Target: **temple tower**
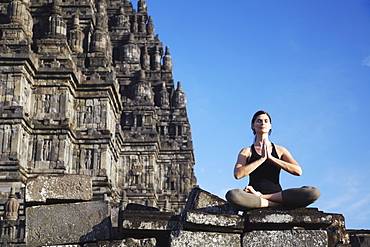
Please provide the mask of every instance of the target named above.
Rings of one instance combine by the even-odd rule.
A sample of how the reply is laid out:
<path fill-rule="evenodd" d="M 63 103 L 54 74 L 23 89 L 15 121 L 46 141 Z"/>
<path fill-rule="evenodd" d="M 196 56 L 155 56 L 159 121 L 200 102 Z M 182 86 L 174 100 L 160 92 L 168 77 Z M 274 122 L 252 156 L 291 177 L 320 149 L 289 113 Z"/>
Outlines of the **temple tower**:
<path fill-rule="evenodd" d="M 180 83 L 175 85 L 172 73 L 172 60 L 168 46 L 165 50 L 155 31 L 153 18 L 148 15 L 148 8 L 145 1 L 139 0 L 136 10 L 129 0 L 80 1 L 76 0 L 51 1 L 35 0 L 5 0 L 0 3 L 2 10 L 0 17 L 1 34 L 0 41 L 0 169 L 0 189 L 3 206 L 11 196 L 12 200 L 20 202 L 18 215 L 22 218 L 27 202 L 25 198 L 25 187 L 28 180 L 41 176 L 83 175 L 92 177 L 92 200 L 100 200 L 133 202 L 179 213 L 184 207 L 189 193 L 196 183 L 193 167 L 194 159 L 191 132 L 186 110 L 186 99 Z"/>

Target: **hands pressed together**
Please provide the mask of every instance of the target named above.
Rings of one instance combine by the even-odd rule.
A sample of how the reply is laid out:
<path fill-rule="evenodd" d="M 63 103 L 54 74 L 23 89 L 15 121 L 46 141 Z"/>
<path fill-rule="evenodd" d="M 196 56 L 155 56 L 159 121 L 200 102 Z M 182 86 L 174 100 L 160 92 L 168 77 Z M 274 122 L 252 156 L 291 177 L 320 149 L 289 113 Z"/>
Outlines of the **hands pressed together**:
<path fill-rule="evenodd" d="M 265 139 L 264 139 L 262 143 L 261 150 L 261 157 L 264 161 L 271 158 L 272 154 L 271 155 L 272 151 L 272 147 L 270 142 Z"/>

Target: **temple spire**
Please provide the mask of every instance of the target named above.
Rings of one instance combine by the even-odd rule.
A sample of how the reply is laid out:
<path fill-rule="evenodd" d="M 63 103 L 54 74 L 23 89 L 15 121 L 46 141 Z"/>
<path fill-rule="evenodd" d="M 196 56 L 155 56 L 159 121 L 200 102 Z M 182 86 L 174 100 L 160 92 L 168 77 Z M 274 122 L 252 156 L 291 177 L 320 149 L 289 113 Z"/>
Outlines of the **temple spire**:
<path fill-rule="evenodd" d="M 141 59 L 141 65 L 143 70 L 150 70 L 150 55 L 149 57 L 147 46 L 145 45 L 143 49 L 143 51 Z"/>
<path fill-rule="evenodd" d="M 83 53 L 83 41 L 85 36 L 83 32 L 81 30 L 79 23 L 80 22 L 79 17 L 80 13 L 78 9 L 77 11 L 73 16 L 73 28 L 69 33 L 69 45 L 73 52 L 82 53 Z"/>
<path fill-rule="evenodd" d="M 168 107 L 169 105 L 169 94 L 167 90 L 165 82 L 162 82 L 162 87 L 160 93 L 160 100 L 159 105 L 162 107 Z"/>
<path fill-rule="evenodd" d="M 185 108 L 186 106 L 186 97 L 184 92 L 183 92 L 181 83 L 180 80 L 177 84 L 177 88 L 174 95 L 173 102 L 173 106 L 176 108 Z"/>
<path fill-rule="evenodd" d="M 163 58 L 163 69 L 166 70 L 172 70 L 172 64 L 173 66 L 172 59 L 172 58 L 170 54 L 170 50 L 168 46 L 166 46 L 165 52 L 165 56 Z"/>
<path fill-rule="evenodd" d="M 154 26 L 152 16 L 149 16 L 149 18 L 147 26 L 147 34 L 150 35 L 154 35 Z"/>
<path fill-rule="evenodd" d="M 23 24 L 23 20 L 22 15 L 26 8 L 20 0 L 13 0 L 8 6 L 8 17 L 11 23 Z"/>
<path fill-rule="evenodd" d="M 128 43 L 122 46 L 123 52 L 122 57 L 123 61 L 128 62 L 140 63 L 140 54 L 141 52 L 139 48 L 135 42 L 135 35 L 132 33 L 130 33 Z"/>
<path fill-rule="evenodd" d="M 138 3 L 138 12 L 147 12 L 147 5 L 145 0 L 139 0 Z"/>
<path fill-rule="evenodd" d="M 118 16 L 116 18 L 116 26 L 121 29 L 130 29 L 130 25 L 129 20 L 125 13 L 125 10 L 123 6 L 121 6 L 119 12 Z"/>
<path fill-rule="evenodd" d="M 158 46 L 157 45 L 155 52 L 152 56 L 152 60 L 151 67 L 152 70 L 160 70 L 161 68 L 161 55 L 160 55 Z"/>
<path fill-rule="evenodd" d="M 55 36 L 66 37 L 67 31 L 67 25 L 62 17 L 62 13 L 59 5 L 59 1 L 58 0 L 54 0 L 52 9 L 51 13 L 53 14 L 49 17 L 49 35 L 51 36 Z"/>

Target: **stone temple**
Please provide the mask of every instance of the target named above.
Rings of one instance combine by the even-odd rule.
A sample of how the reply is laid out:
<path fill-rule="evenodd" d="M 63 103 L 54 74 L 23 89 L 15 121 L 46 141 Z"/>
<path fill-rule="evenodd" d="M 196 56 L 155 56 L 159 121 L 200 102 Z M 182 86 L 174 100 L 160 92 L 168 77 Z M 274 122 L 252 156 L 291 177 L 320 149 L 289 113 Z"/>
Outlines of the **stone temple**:
<path fill-rule="evenodd" d="M 139 0 L 135 8 L 130 0 L 0 0 L 0 233 L 0 246 L 46 246 L 93 247 L 156 246 L 161 247 L 218 246 L 369 246 L 369 231 L 346 231 L 342 215 L 324 213 L 315 208 L 301 209 L 268 209 L 239 213 L 223 200 L 197 187 L 193 168 L 194 158 L 191 131 L 186 109 L 186 98 L 179 81 L 175 84 L 172 73 L 172 60 L 169 47 L 164 47 L 155 32 L 153 22 L 144 0 Z"/>
<path fill-rule="evenodd" d="M 148 15 L 145 1 L 139 1 L 138 11 L 134 10 L 131 1 L 54 0 L 17 0 L 0 2 L 1 35 L 0 44 L 0 78 L 1 82 L 0 119 L 1 156 L 0 171 L 1 180 L 0 188 L 4 193 L 13 187 L 16 196 L 23 195 L 27 179 L 44 176 L 71 174 L 89 176 L 92 180 L 93 200 L 108 200 L 116 203 L 122 200 L 179 212 L 183 209 L 188 195 L 196 183 L 193 170 L 194 162 L 191 132 L 186 110 L 186 98 L 179 81 L 176 86 L 172 76 L 172 60 L 169 47 L 164 47 L 155 34 L 152 17 Z"/>

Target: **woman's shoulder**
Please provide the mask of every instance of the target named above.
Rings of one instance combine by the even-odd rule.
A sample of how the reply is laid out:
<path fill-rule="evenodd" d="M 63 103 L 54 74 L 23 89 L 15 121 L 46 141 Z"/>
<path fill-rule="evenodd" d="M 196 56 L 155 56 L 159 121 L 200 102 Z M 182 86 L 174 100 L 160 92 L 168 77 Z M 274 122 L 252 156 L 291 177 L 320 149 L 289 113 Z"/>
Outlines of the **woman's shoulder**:
<path fill-rule="evenodd" d="M 283 154 L 289 151 L 284 147 L 279 145 L 278 145 L 274 143 L 273 145 L 274 145 L 276 149 L 279 154 Z"/>
<path fill-rule="evenodd" d="M 286 148 L 280 145 L 278 145 L 274 143 L 272 144 L 274 145 L 276 149 L 284 150 L 288 150 Z"/>
<path fill-rule="evenodd" d="M 240 152 L 239 154 L 241 155 L 248 156 L 246 157 L 250 156 L 251 151 L 251 147 L 245 147 L 247 148 L 243 148 Z"/>

